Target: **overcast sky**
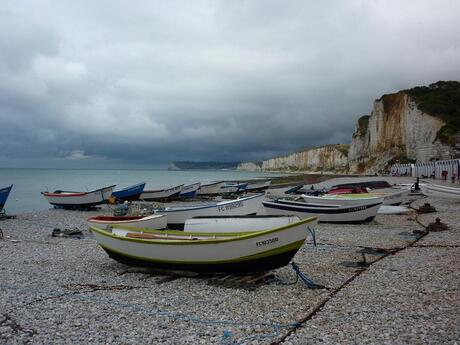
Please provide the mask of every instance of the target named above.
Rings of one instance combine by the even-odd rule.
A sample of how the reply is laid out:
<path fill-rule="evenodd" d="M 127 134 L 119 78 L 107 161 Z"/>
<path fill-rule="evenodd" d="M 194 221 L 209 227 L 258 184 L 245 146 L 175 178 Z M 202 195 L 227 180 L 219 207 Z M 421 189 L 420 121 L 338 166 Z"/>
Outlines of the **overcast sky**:
<path fill-rule="evenodd" d="M 104 165 L 120 166 L 146 166 L 173 160 L 228 161 L 261 160 L 307 147 L 331 143 L 349 143 L 358 116 L 370 113 L 373 100 L 386 93 L 443 80 L 460 80 L 460 2 L 456 0 L 372 1 L 239 0 L 217 1 L 127 1 L 101 0 L 58 1 L 2 0 L 0 7 L 0 167 L 28 166 L 83 167 Z"/>

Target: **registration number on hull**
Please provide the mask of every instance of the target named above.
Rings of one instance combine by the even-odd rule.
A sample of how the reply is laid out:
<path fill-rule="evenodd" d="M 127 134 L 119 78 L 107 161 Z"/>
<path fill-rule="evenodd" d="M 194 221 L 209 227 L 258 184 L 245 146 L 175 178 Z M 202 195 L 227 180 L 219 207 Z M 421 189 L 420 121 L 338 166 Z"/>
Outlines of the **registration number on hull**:
<path fill-rule="evenodd" d="M 268 239 L 256 242 L 256 246 L 258 247 L 265 246 L 275 243 L 279 241 L 279 238 L 277 237 L 273 237 Z"/>
<path fill-rule="evenodd" d="M 217 207 L 217 208 L 219 212 L 223 212 L 234 209 L 239 208 L 243 206 L 243 202 L 239 201 L 239 202 L 232 203 L 227 205 L 221 205 Z"/>

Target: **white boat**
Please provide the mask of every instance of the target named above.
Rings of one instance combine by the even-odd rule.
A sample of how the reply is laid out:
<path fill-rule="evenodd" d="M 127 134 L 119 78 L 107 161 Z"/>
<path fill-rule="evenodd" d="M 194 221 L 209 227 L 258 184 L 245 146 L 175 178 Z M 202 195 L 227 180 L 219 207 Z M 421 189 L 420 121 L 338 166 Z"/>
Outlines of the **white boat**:
<path fill-rule="evenodd" d="M 272 199 L 284 198 L 289 197 L 295 195 L 297 191 L 304 187 L 302 186 L 304 185 L 296 185 L 298 186 L 293 186 L 274 188 L 270 188 L 266 190 L 265 194 L 267 198 Z"/>
<path fill-rule="evenodd" d="M 308 234 L 307 226 L 316 220 L 315 216 L 288 225 L 261 231 L 257 231 L 230 233 L 200 233 L 176 231 L 160 231 L 138 228 L 116 226 L 104 229 L 92 225 L 90 229 L 99 245 L 104 249 L 111 258 L 125 264 L 135 266 L 148 266 L 158 268 L 176 270 L 186 270 L 198 272 L 225 272 L 236 273 L 265 271 L 275 269 L 287 265 L 304 242 Z"/>
<path fill-rule="evenodd" d="M 384 203 L 384 197 L 380 196 L 370 195 L 367 193 L 362 194 L 353 194 L 348 197 L 346 196 L 350 194 L 332 194 L 330 195 L 326 194 L 321 196 L 317 196 L 309 195 L 302 194 L 302 198 L 307 204 L 323 206 L 321 205 L 334 205 L 338 206 L 343 205 L 360 205 L 368 203 L 377 203 L 375 202 Z"/>
<path fill-rule="evenodd" d="M 268 189 L 271 184 L 271 180 L 267 180 L 263 181 L 250 183 L 247 185 L 246 190 L 248 192 L 256 192 Z"/>
<path fill-rule="evenodd" d="M 378 213 L 379 214 L 406 214 L 412 211 L 414 211 L 408 208 L 409 207 L 399 206 L 383 205 L 379 208 Z"/>
<path fill-rule="evenodd" d="M 360 205 L 314 205 L 301 202 L 280 199 L 273 201 L 263 201 L 264 210 L 263 212 L 268 215 L 295 215 L 302 219 L 314 216 L 318 216 L 319 222 L 342 223 L 359 223 L 372 221 L 376 215 L 378 210 L 382 204 L 382 202 L 368 203 Z"/>
<path fill-rule="evenodd" d="M 411 191 L 406 189 L 388 188 L 390 189 L 386 189 L 372 190 L 369 194 L 376 196 L 383 196 L 384 198 L 383 205 L 400 205 L 405 199 Z"/>
<path fill-rule="evenodd" d="M 203 184 L 203 182 L 197 192 L 198 195 L 216 195 L 220 194 L 220 189 L 224 184 L 224 182 L 223 181 L 219 181 L 217 182 L 207 183 Z"/>
<path fill-rule="evenodd" d="M 195 196 L 197 192 L 200 187 L 200 183 L 199 182 L 197 183 L 186 185 L 183 186 L 179 195 L 180 198 L 191 198 Z"/>
<path fill-rule="evenodd" d="M 87 192 L 83 192 L 67 191 L 59 190 L 52 192 L 40 192 L 47 200 L 52 206 L 73 209 L 86 208 L 90 208 L 101 204 L 106 203 L 112 194 L 115 185 L 114 185 Z"/>
<path fill-rule="evenodd" d="M 460 200 L 460 188 L 444 186 L 440 185 L 431 184 L 427 184 L 425 185 L 421 185 L 420 187 L 422 191 L 423 194 L 429 197 L 443 198 Z"/>
<path fill-rule="evenodd" d="M 314 203 L 327 204 L 328 200 L 332 200 L 340 204 L 347 205 L 359 204 L 364 202 L 367 200 L 375 198 L 383 198 L 383 205 L 398 205 L 402 203 L 407 195 L 410 193 L 410 190 L 402 189 L 396 189 L 390 188 L 390 189 L 371 191 L 368 193 L 355 193 L 333 194 L 324 194 L 320 196 L 314 196 L 303 194 L 302 197 L 307 203 Z"/>
<path fill-rule="evenodd" d="M 164 189 L 154 190 L 144 190 L 140 196 L 141 201 L 142 200 L 148 201 L 163 200 L 177 198 L 182 190 L 183 184 Z"/>
<path fill-rule="evenodd" d="M 216 216 L 212 217 L 204 216 L 187 219 L 184 226 L 184 232 L 237 232 L 258 231 L 284 226 L 296 222 L 300 221 L 300 218 L 296 216 L 278 216 L 256 215 L 251 216 Z M 312 222 L 310 226 L 315 225 Z"/>
<path fill-rule="evenodd" d="M 90 226 L 93 225 L 103 226 L 106 227 L 110 225 L 121 225 L 154 229 L 165 229 L 167 225 L 167 219 L 166 215 L 154 214 L 155 215 L 143 216 L 97 216 L 86 219 Z"/>
<path fill-rule="evenodd" d="M 247 215 L 256 214 L 261 208 L 261 203 L 264 197 L 264 193 L 250 196 L 233 200 L 223 201 L 215 204 L 202 206 L 172 207 L 168 207 L 162 210 L 157 211 L 158 214 L 166 214 L 168 219 L 168 227 L 182 229 L 186 220 L 198 216 L 222 216 Z"/>
<path fill-rule="evenodd" d="M 245 191 L 248 184 L 246 183 L 232 183 L 226 182 L 220 189 L 220 194 L 240 193 L 242 193 Z"/>

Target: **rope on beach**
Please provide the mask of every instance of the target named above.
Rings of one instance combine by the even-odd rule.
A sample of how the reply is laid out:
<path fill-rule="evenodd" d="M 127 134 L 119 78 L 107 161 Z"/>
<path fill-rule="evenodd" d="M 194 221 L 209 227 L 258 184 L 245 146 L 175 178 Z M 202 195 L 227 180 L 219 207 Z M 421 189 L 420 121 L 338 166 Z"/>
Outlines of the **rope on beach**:
<path fill-rule="evenodd" d="M 273 332 L 261 335 L 244 337 L 237 340 L 231 341 L 232 333 L 228 330 L 224 330 L 225 337 L 222 337 L 221 342 L 230 342 L 233 344 L 245 344 L 252 340 L 252 341 L 260 339 L 274 338 L 280 336 L 280 330 L 285 329 L 289 330 L 294 327 L 298 327 L 298 322 L 286 323 L 273 323 L 262 321 L 257 321 L 239 322 L 227 320 L 212 320 L 200 318 L 194 315 L 182 314 L 175 312 L 160 310 L 156 310 L 152 308 L 121 301 L 109 298 L 103 298 L 96 296 L 83 295 L 81 291 L 73 291 L 69 293 L 60 293 L 57 291 L 51 292 L 48 290 L 36 288 L 27 288 L 6 284 L 0 284 L 0 290 L 13 290 L 19 293 L 27 293 L 48 294 L 48 297 L 43 297 L 35 302 L 52 299 L 69 298 L 88 302 L 99 303 L 109 305 L 123 309 L 129 309 L 135 312 L 142 312 L 153 317 L 161 317 L 170 319 L 176 321 L 192 322 L 207 325 L 215 325 L 239 328 L 256 327 L 265 327 L 273 330 Z M 17 309 L 22 306 L 16 306 Z"/>
<path fill-rule="evenodd" d="M 310 226 L 307 226 L 307 228 L 309 231 L 312 237 L 313 243 L 315 247 L 317 246 L 316 239 L 316 233 L 314 228 L 310 228 Z"/>
<path fill-rule="evenodd" d="M 292 260 L 291 265 L 293 269 L 296 273 L 298 278 L 300 278 L 308 288 L 313 289 L 321 289 L 325 288 L 324 286 L 316 283 L 308 277 L 302 272 L 297 264 L 293 261 Z"/>

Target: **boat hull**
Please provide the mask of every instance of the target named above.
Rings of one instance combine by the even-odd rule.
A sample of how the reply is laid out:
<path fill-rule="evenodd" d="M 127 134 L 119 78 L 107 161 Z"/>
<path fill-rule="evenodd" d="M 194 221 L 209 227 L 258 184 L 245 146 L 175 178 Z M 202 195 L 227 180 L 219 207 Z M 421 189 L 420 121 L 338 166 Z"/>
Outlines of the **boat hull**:
<path fill-rule="evenodd" d="M 197 192 L 198 195 L 217 195 L 221 193 L 221 188 L 224 184 L 224 182 L 220 181 L 218 182 L 217 182 L 210 184 L 201 185 Z"/>
<path fill-rule="evenodd" d="M 427 184 L 425 185 L 421 185 L 420 187 L 422 191 L 423 194 L 429 197 L 443 198 L 450 199 L 460 200 L 460 188 L 450 187 L 446 187 L 438 185 L 431 185 Z"/>
<path fill-rule="evenodd" d="M 135 238 L 114 234 L 109 231 L 94 227 L 90 227 L 98 243 L 108 254 L 113 259 L 128 265 L 178 270 L 187 270 L 199 272 L 229 272 L 234 273 L 266 271 L 286 266 L 304 242 L 308 233 L 306 227 L 317 219 L 314 217 L 285 226 L 268 230 L 255 232 L 222 234 L 216 233 L 199 234 L 174 231 L 151 231 L 143 233 L 142 229 L 126 228 L 125 230 L 153 236 L 161 237 L 164 239 L 143 239 L 138 236 Z M 177 239 L 180 235 L 182 239 Z"/>
<path fill-rule="evenodd" d="M 56 192 L 52 193 L 46 192 L 42 192 L 42 194 L 52 206 L 70 209 L 89 208 L 94 207 L 101 204 L 106 203 L 111 195 L 115 185 L 103 188 L 89 192 Z"/>
<path fill-rule="evenodd" d="M 372 198 L 383 198 L 383 205 L 398 205 L 402 203 L 407 195 L 409 194 L 410 190 L 402 189 L 396 189 L 391 188 L 387 189 L 382 189 L 365 193 L 349 193 L 327 194 L 318 197 L 314 196 L 306 195 L 302 195 L 302 198 L 307 202 L 317 203 L 321 203 L 321 200 L 332 200 L 336 201 L 341 204 L 346 205 L 350 205 L 363 203 Z"/>
<path fill-rule="evenodd" d="M 177 198 L 179 195 L 182 189 L 183 185 L 179 185 L 174 187 L 166 189 L 158 190 L 144 190 L 139 198 L 146 201 L 164 200 Z"/>
<path fill-rule="evenodd" d="M 135 258 L 102 246 L 109 257 L 125 265 L 137 267 L 149 267 L 168 270 L 174 270 L 199 272 L 241 273 L 260 272 L 267 271 L 286 266 L 294 256 L 298 250 L 299 246 L 289 251 L 263 258 L 249 261 L 234 262 L 217 264 L 210 263 L 206 264 L 180 263 L 174 263 L 150 261 L 140 258 Z"/>
<path fill-rule="evenodd" d="M 0 189 L 0 210 L 2 210 L 7 200 L 11 190 L 13 186 L 12 184 L 11 186 Z"/>
<path fill-rule="evenodd" d="M 131 201 L 138 200 L 144 189 L 145 185 L 145 183 L 139 183 L 141 184 L 134 185 L 112 193 L 112 196 L 121 201 Z"/>
<path fill-rule="evenodd" d="M 183 186 L 179 195 L 180 198 L 193 198 L 196 194 L 198 190 L 200 187 L 200 183 L 196 183 L 194 184 Z"/>
<path fill-rule="evenodd" d="M 127 226 L 140 227 L 150 229 L 162 229 L 166 228 L 167 224 L 167 217 L 164 215 L 160 215 L 154 214 L 156 215 L 134 217 L 130 216 L 98 216 L 89 218 L 87 221 L 90 226 L 94 225 L 106 227 L 112 225 L 122 225 Z"/>
<path fill-rule="evenodd" d="M 294 202 L 282 200 L 276 201 L 264 201 L 263 204 L 265 214 L 272 215 L 295 215 L 302 219 L 317 215 L 319 222 L 338 223 L 362 223 L 372 221 L 375 217 L 382 203 L 369 204 L 363 205 L 354 205 L 334 207 L 323 206 L 313 207 L 301 202 Z"/>
<path fill-rule="evenodd" d="M 246 190 L 248 192 L 257 192 L 265 190 L 269 188 L 271 184 L 271 180 L 267 181 L 260 182 L 252 183 L 251 183 L 247 185 Z"/>
<path fill-rule="evenodd" d="M 157 214 L 166 214 L 168 219 L 168 227 L 176 229 L 182 229 L 187 219 L 193 218 L 199 216 L 224 216 L 247 215 L 255 214 L 261 210 L 262 202 L 265 195 L 261 194 L 218 203 L 214 205 L 189 207 L 173 208 L 167 208 L 163 210 L 158 210 Z"/>
<path fill-rule="evenodd" d="M 369 203 L 384 203 L 384 197 L 370 196 L 366 196 L 365 193 L 363 197 L 361 194 L 354 194 L 347 197 L 347 194 L 343 195 L 335 195 L 315 196 L 307 195 L 303 194 L 302 197 L 305 202 L 309 204 L 324 205 L 361 205 Z"/>
<path fill-rule="evenodd" d="M 248 184 L 246 183 L 236 183 L 230 184 L 232 183 L 226 183 L 228 184 L 224 184 L 220 189 L 220 194 L 226 194 L 243 193 L 245 192 Z"/>

